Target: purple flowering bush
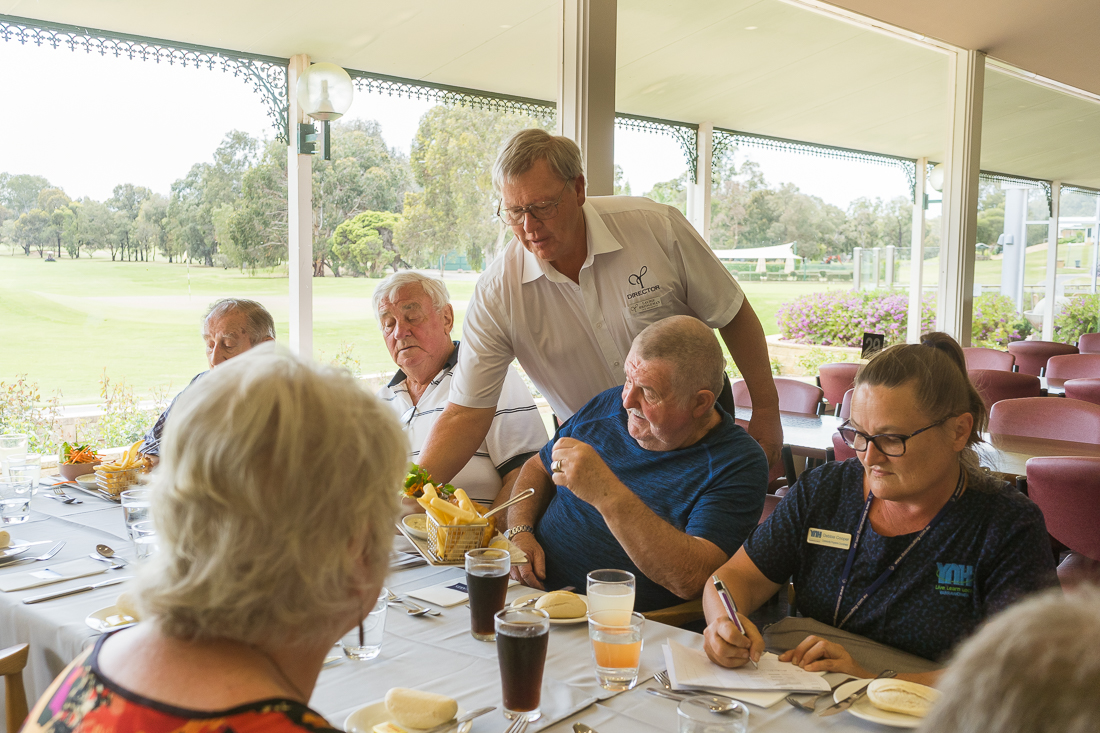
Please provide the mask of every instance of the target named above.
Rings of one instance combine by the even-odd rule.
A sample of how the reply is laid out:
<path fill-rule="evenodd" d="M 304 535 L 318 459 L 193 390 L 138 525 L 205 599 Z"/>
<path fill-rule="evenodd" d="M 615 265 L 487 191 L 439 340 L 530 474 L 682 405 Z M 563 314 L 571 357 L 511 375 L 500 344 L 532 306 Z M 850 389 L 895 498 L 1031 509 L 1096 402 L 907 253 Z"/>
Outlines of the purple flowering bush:
<path fill-rule="evenodd" d="M 782 305 L 777 314 L 778 325 L 783 339 L 798 343 L 831 346 L 860 346 L 864 332 L 884 334 L 888 344 L 904 342 L 907 328 L 908 294 L 903 292 L 887 291 L 828 290 L 809 294 Z M 933 330 L 935 317 L 935 295 L 930 293 L 922 298 L 922 332 Z"/>
<path fill-rule="evenodd" d="M 984 293 L 974 299 L 972 313 L 972 345 L 981 347 L 1003 349 L 1011 342 L 1025 339 L 1032 331 L 1030 323 L 1016 311 L 1014 300 L 1008 296 L 995 293 Z"/>
<path fill-rule="evenodd" d="M 1071 296 L 1056 317 L 1053 326 L 1055 340 L 1064 343 L 1075 343 L 1083 333 L 1093 333 L 1100 330 L 1100 294 L 1083 294 Z"/>

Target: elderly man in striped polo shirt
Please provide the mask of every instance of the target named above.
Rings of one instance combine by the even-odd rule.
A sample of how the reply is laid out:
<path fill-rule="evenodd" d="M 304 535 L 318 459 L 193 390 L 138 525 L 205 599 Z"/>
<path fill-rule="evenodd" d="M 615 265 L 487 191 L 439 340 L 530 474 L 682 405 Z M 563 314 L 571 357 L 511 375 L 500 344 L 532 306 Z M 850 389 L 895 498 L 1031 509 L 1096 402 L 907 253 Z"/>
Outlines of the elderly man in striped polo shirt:
<path fill-rule="evenodd" d="M 378 396 L 393 407 L 411 444 L 411 459 L 416 463 L 422 445 L 449 401 L 452 373 L 457 362 L 460 342 L 451 340 L 454 316 L 447 288 L 442 281 L 413 272 L 401 272 L 386 278 L 376 288 L 373 299 L 376 314 L 390 355 L 399 369 L 389 384 L 379 389 Z M 473 456 L 451 482 L 466 491 L 473 500 L 489 505 L 507 498 L 524 462 L 537 452 L 547 440 L 547 432 L 529 391 L 514 367 L 510 366 L 489 433 Z"/>

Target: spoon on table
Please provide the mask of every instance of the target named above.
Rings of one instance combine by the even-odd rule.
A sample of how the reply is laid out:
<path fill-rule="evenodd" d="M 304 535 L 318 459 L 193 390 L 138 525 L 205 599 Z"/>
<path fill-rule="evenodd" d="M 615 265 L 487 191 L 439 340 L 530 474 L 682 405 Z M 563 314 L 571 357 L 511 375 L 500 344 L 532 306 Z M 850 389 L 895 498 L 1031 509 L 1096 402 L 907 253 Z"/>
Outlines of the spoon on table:
<path fill-rule="evenodd" d="M 98 544 L 96 547 L 96 554 L 89 554 L 94 559 L 103 560 L 112 564 L 112 569 L 119 569 L 125 566 L 128 562 L 120 557 L 116 557 L 115 551 L 110 547 L 104 544 Z"/>
<path fill-rule="evenodd" d="M 534 495 L 535 489 L 532 487 L 525 490 L 516 496 L 489 511 L 482 516 L 483 519 L 488 518 L 496 514 L 502 510 L 527 499 Z"/>

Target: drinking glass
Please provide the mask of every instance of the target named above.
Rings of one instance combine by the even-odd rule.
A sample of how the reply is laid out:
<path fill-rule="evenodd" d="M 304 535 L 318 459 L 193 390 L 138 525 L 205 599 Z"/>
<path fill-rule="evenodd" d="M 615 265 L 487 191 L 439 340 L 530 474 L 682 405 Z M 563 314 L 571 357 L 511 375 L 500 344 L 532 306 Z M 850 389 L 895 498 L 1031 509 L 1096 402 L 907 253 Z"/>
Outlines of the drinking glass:
<path fill-rule="evenodd" d="M 361 623 L 344 635 L 340 642 L 342 649 L 348 658 L 355 661 L 364 661 L 373 659 L 379 655 L 382 647 L 387 610 L 387 603 L 388 591 L 383 587 L 373 607 Z"/>
<path fill-rule="evenodd" d="M 735 702 L 734 706 L 728 711 L 720 713 L 711 712 L 700 700 L 693 702 L 694 698 L 688 698 L 679 704 L 677 711 L 679 733 L 746 733 L 748 726 L 749 712 L 746 706 L 739 702 Z"/>
<path fill-rule="evenodd" d="M 612 691 L 624 691 L 633 688 L 637 682 L 643 641 L 644 617 L 638 613 L 630 613 L 628 624 L 623 624 L 622 610 L 606 610 L 588 614 L 589 634 L 593 649 L 598 683 L 605 689 Z"/>
<path fill-rule="evenodd" d="M 155 553 L 157 549 L 156 531 L 154 522 L 150 520 L 135 523 L 132 528 L 132 536 L 135 547 L 135 554 L 138 561 L 145 561 Z"/>
<path fill-rule="evenodd" d="M 600 569 L 587 574 L 587 597 L 589 613 L 611 610 L 620 612 L 620 625 L 626 625 L 634 606 L 636 578 L 631 572 L 614 569 Z"/>
<path fill-rule="evenodd" d="M 525 718 L 531 722 L 541 717 L 540 707 L 542 680 L 550 628 L 549 617 L 545 611 L 532 608 L 506 608 L 495 615 L 495 625 L 498 661 L 501 677 L 504 716 L 508 719 Z"/>
<path fill-rule="evenodd" d="M 466 582 L 471 618 L 471 635 L 476 639 L 483 641 L 496 641 L 494 614 L 505 607 L 510 567 L 510 554 L 507 550 L 487 548 L 469 550 L 465 556 Z"/>
<path fill-rule="evenodd" d="M 31 480 L 31 496 L 37 495 L 41 472 L 41 454 L 27 454 L 21 457 L 11 456 L 3 461 L 6 465 L 9 477 L 18 478 L 25 478 Z"/>
<path fill-rule="evenodd" d="M 24 434 L 12 433 L 0 435 L 0 476 L 7 476 L 5 463 L 5 459 L 12 457 L 21 457 L 26 455 L 28 446 L 28 436 Z"/>
<path fill-rule="evenodd" d="M 136 540 L 133 528 L 135 524 L 151 520 L 151 504 L 152 490 L 143 488 L 126 490 L 121 493 L 121 504 L 123 508 L 126 526 L 132 540 Z"/>
<path fill-rule="evenodd" d="M 29 520 L 30 513 L 31 483 L 26 477 L 10 478 L 0 478 L 0 520 L 4 524 L 14 524 L 23 523 Z"/>

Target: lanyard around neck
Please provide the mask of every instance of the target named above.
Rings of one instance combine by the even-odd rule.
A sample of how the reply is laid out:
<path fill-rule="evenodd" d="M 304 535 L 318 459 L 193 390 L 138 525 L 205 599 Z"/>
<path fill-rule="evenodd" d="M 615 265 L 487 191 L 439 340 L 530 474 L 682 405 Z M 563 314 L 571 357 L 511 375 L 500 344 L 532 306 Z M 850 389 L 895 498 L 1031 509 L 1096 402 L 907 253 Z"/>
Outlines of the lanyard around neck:
<path fill-rule="evenodd" d="M 840 629 L 871 595 L 881 588 L 902 561 L 927 533 L 935 527 L 947 511 L 957 500 L 965 488 L 965 470 L 960 467 L 960 475 L 954 492 L 950 498 L 927 525 L 917 535 L 908 546 L 865 591 L 848 612 L 838 623 L 839 612 L 856 554 L 874 497 L 873 493 L 869 491 L 863 510 L 857 532 L 849 550 L 840 582 L 840 586 L 834 612 L 833 626 Z"/>

